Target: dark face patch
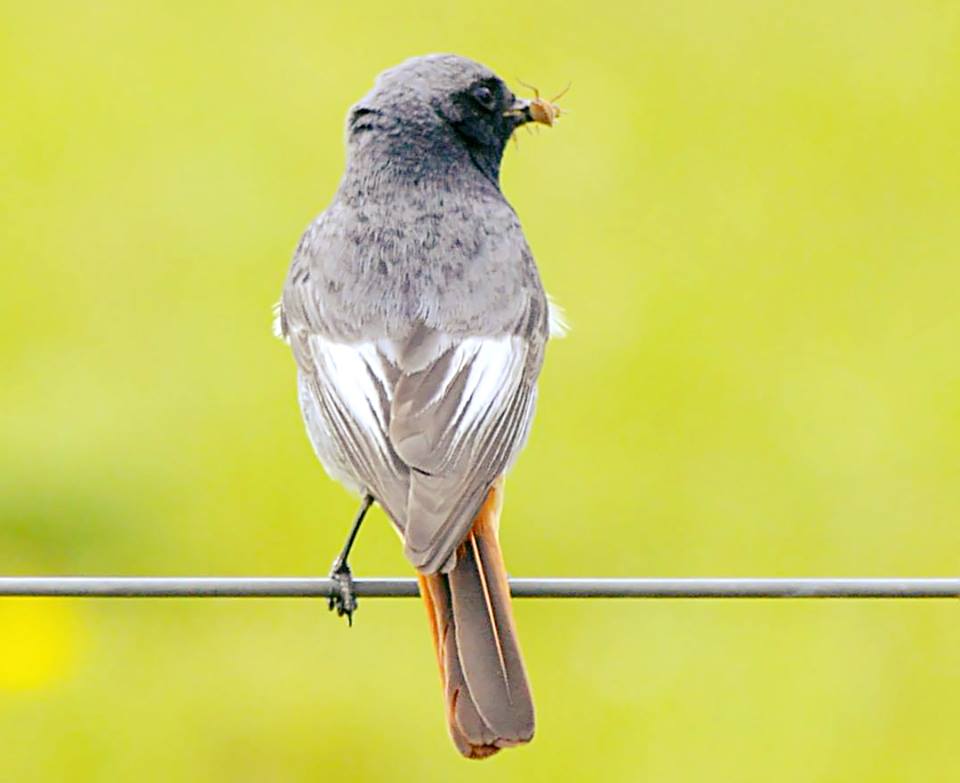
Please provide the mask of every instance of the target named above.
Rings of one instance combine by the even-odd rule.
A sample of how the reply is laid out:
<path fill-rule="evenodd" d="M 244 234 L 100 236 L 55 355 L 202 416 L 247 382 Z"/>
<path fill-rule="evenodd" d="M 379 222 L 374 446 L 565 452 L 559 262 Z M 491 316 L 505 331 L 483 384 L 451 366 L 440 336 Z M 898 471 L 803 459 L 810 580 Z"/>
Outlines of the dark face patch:
<path fill-rule="evenodd" d="M 451 124 L 468 145 L 500 149 L 509 138 L 515 126 L 514 119 L 505 115 L 513 101 L 513 95 L 499 79 L 492 78 L 479 81 L 452 96 L 451 102 L 457 111 L 451 113 L 457 118 L 451 120 Z"/>
<path fill-rule="evenodd" d="M 488 175 L 496 177 L 505 145 L 515 129 L 523 121 L 508 112 L 516 97 L 498 77 L 478 79 L 467 87 L 450 95 L 438 112 L 450 125 L 467 148 L 475 162 Z"/>

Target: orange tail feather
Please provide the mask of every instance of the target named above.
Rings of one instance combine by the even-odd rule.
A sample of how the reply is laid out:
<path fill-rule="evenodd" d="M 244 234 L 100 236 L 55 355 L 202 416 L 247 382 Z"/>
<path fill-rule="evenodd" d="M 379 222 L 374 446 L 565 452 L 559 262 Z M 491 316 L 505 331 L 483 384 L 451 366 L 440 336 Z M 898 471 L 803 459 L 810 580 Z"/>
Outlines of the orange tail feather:
<path fill-rule="evenodd" d="M 419 575 L 420 590 L 427 608 L 444 690 L 450 734 L 459 751 L 468 758 L 486 758 L 503 748 L 530 742 L 534 731 L 534 715 L 532 699 L 520 651 L 510 603 L 509 584 L 498 540 L 498 527 L 502 498 L 502 478 L 491 489 L 466 539 L 457 552 L 457 564 L 449 574 Z"/>

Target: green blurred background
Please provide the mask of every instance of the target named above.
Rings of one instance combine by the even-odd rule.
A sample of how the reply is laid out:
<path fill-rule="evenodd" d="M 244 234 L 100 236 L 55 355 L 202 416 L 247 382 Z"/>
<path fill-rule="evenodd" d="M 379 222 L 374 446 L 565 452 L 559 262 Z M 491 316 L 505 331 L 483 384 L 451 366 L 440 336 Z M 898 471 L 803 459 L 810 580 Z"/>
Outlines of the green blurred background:
<path fill-rule="evenodd" d="M 318 574 L 327 570 L 356 504 L 322 474 L 302 430 L 289 351 L 270 335 L 271 311 L 300 231 L 329 200 L 342 172 L 342 116 L 382 69 L 419 52 L 457 51 L 554 93 L 573 80 L 560 127 L 520 138 L 504 164 L 504 190 L 519 212 L 550 292 L 566 307 L 573 333 L 549 348 L 534 435 L 509 484 L 502 539 L 514 575 L 948 575 L 960 572 L 960 99 L 960 4 L 945 1 L 853 2 L 429 3 L 5 2 L 0 9 L 0 572 L 11 574 Z M 328 615 L 322 601 L 0 601 L 0 781 L 318 781 L 335 780 L 883 781 L 950 780 L 960 774 L 960 609 L 952 602 L 521 601 L 516 609 L 540 716 L 536 742 L 481 764 L 461 761 L 448 741 L 425 613 L 416 600 L 365 600 L 352 630 Z M 362 575 L 409 574 L 396 539 L 378 510 L 362 536 L 353 564 Z"/>

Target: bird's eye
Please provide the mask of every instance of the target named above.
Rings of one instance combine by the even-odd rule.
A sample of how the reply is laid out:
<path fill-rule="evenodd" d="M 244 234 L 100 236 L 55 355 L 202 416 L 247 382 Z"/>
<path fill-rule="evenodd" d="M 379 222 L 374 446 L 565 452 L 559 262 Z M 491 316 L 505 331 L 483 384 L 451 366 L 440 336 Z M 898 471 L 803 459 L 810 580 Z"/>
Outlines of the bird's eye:
<path fill-rule="evenodd" d="M 486 110 L 494 110 L 496 101 L 493 91 L 488 87 L 484 85 L 478 85 L 472 89 L 471 93 L 474 99 Z"/>

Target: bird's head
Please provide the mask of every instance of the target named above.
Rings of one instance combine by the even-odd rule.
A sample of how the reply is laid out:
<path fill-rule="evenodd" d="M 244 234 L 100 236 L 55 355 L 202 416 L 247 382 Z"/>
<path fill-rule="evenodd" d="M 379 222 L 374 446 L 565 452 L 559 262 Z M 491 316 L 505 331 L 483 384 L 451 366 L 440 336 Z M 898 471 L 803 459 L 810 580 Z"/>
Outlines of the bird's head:
<path fill-rule="evenodd" d="M 349 149 L 365 148 L 399 162 L 404 161 L 426 171 L 430 166 L 445 167 L 472 162 L 487 176 L 496 181 L 505 145 L 517 127 L 529 122 L 551 124 L 559 111 L 546 101 L 517 98 L 502 79 L 485 66 L 466 58 L 449 54 L 434 54 L 410 59 L 380 74 L 372 90 L 350 109 L 347 119 L 347 140 Z"/>

